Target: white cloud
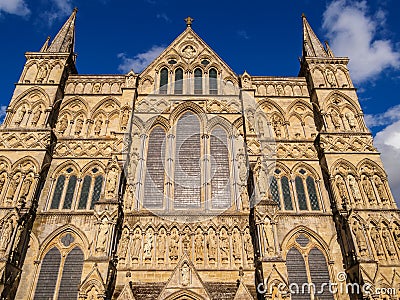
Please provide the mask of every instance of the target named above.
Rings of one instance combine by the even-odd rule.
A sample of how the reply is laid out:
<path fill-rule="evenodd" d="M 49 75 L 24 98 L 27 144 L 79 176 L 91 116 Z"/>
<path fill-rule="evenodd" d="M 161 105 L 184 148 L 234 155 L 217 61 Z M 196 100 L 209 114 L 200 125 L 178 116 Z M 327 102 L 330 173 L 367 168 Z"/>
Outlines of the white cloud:
<path fill-rule="evenodd" d="M 168 23 L 172 22 L 171 21 L 171 20 L 166 13 L 159 13 L 156 15 L 157 19 L 161 19 Z"/>
<path fill-rule="evenodd" d="M 6 112 L 7 106 L 0 106 L 0 122 L 1 124 L 4 120 L 5 115 L 6 117 Z"/>
<path fill-rule="evenodd" d="M 376 114 L 372 115 L 372 114 L 365 115 L 365 120 L 368 127 L 371 128 L 379 126 L 386 126 L 400 120 L 400 105 L 397 105 L 390 108 L 385 112 L 380 114 Z"/>
<path fill-rule="evenodd" d="M 346 56 L 350 57 L 350 62 L 349 67 L 351 71 L 353 80 L 359 83 L 372 78 L 388 68 L 400 68 L 400 53 L 393 49 L 393 42 L 389 40 L 381 39 L 377 36 L 377 31 L 381 29 L 385 25 L 386 19 L 384 11 L 380 9 L 373 15 L 369 15 L 368 10 L 367 1 L 345 0 L 334 0 L 328 6 L 324 14 L 323 28 L 326 30 L 332 48 L 336 56 Z"/>
<path fill-rule="evenodd" d="M 381 153 L 381 157 L 386 171 L 388 175 L 389 183 L 394 197 L 399 206 L 400 206 L 400 151 L 400 120 L 399 120 L 388 126 L 381 131 L 376 134 L 374 143 L 377 148 Z"/>
<path fill-rule="evenodd" d="M 118 67 L 119 70 L 126 73 L 130 71 L 132 69 L 136 72 L 140 72 L 144 69 L 155 59 L 156 59 L 165 48 L 166 47 L 154 45 L 152 48 L 147 51 L 143 53 L 140 53 L 133 57 L 134 58 L 130 58 L 125 54 L 127 53 L 122 53 L 118 54 L 118 58 L 122 60 L 120 65 Z"/>
<path fill-rule="evenodd" d="M 50 6 L 49 10 L 44 12 L 43 16 L 47 21 L 49 26 L 51 26 L 52 25 L 54 21 L 65 18 L 71 14 L 73 10 L 73 4 L 72 0 L 52 0 L 48 2 Z"/>
<path fill-rule="evenodd" d="M 24 0 L 0 0 L 0 13 L 3 12 L 10 14 L 14 14 L 20 16 L 26 16 L 30 14 L 30 10 Z"/>
<path fill-rule="evenodd" d="M 247 31 L 243 30 L 238 30 L 237 32 L 238 36 L 246 40 L 250 39 L 249 35 L 248 35 Z"/>

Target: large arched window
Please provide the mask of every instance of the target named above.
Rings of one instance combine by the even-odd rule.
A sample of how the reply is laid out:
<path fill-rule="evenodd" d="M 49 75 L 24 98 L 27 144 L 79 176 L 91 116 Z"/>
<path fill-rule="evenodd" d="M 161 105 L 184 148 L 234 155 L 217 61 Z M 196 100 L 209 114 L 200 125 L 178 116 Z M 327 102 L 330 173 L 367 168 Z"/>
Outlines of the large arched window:
<path fill-rule="evenodd" d="M 329 292 L 329 287 L 327 283 L 331 281 L 328 268 L 327 261 L 324 254 L 316 247 L 316 243 L 312 241 L 302 233 L 295 239 L 295 245 L 287 252 L 286 263 L 290 285 L 293 292 L 291 296 L 293 300 L 300 300 L 311 299 L 311 294 L 314 292 L 318 299 L 329 300 L 333 300 L 332 293 Z M 304 250 L 299 251 L 300 247 Z"/>
<path fill-rule="evenodd" d="M 84 258 L 83 252 L 79 247 L 75 247 L 70 251 L 66 257 L 61 255 L 59 250 L 55 247 L 46 254 L 42 262 L 34 297 L 35 300 L 49 299 L 53 299 L 56 292 L 58 289 L 58 295 L 57 299 L 64 300 L 77 299 L 78 295 L 79 287 L 81 280 Z M 67 234 L 67 238 L 63 243 L 67 248 L 70 244 L 67 239 L 73 239 L 71 235 Z M 62 270 L 61 278 L 59 277 L 61 265 L 62 266 Z"/>
<path fill-rule="evenodd" d="M 34 300 L 53 299 L 56 287 L 60 264 L 61 264 L 61 255 L 58 249 L 54 247 L 45 255 L 41 264 L 41 268 L 34 297 Z"/>
<path fill-rule="evenodd" d="M 163 68 L 160 72 L 160 94 L 165 94 L 167 93 L 168 85 L 168 70 L 167 68 Z"/>
<path fill-rule="evenodd" d="M 177 94 L 182 94 L 183 92 L 183 70 L 180 68 L 179 68 L 175 70 L 175 80 L 174 93 Z"/>
<path fill-rule="evenodd" d="M 143 206 L 147 208 L 163 208 L 164 192 L 165 167 L 164 163 L 165 151 L 165 138 L 166 134 L 164 129 L 160 126 L 157 126 L 151 131 L 147 148 L 146 171 L 144 187 L 144 193 Z"/>
<path fill-rule="evenodd" d="M 174 183 L 174 207 L 179 209 L 188 208 L 201 208 L 201 151 L 200 128 L 200 123 L 198 118 L 192 112 L 188 112 L 181 116 L 177 123 L 176 130 L 175 162 Z"/>
<path fill-rule="evenodd" d="M 194 72 L 194 94 L 202 94 L 203 92 L 203 86 L 202 88 L 203 82 L 202 82 L 203 77 L 203 73 L 201 69 L 197 68 Z"/>
<path fill-rule="evenodd" d="M 218 209 L 222 209 L 230 207 L 231 203 L 230 182 L 229 159 L 228 142 L 228 138 L 225 130 L 220 127 L 216 127 L 212 132 L 210 138 L 210 153 L 211 157 L 210 162 L 211 182 L 211 186 L 212 208 Z"/>
<path fill-rule="evenodd" d="M 217 72 L 213 67 L 209 72 L 209 93 L 212 94 L 218 94 L 218 87 L 217 76 Z"/>

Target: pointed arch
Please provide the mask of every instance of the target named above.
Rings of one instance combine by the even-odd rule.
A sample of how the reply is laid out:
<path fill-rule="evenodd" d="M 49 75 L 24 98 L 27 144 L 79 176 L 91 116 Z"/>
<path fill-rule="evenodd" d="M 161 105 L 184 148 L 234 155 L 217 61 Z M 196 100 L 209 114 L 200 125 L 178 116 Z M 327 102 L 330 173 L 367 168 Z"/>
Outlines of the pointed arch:
<path fill-rule="evenodd" d="M 185 102 L 180 104 L 171 112 L 170 117 L 170 121 L 173 125 L 174 124 L 180 119 L 182 115 L 189 111 L 193 113 L 195 115 L 200 119 L 201 128 L 205 128 L 204 127 L 207 123 L 207 116 L 203 109 L 198 105 L 192 102 Z"/>
<path fill-rule="evenodd" d="M 221 116 L 215 116 L 208 121 L 207 126 L 207 132 L 209 132 L 211 133 L 214 128 L 218 126 L 222 127 L 227 133 L 228 136 L 231 136 L 233 133 L 233 127 L 232 123 L 225 118 Z"/>
<path fill-rule="evenodd" d="M 81 175 L 80 170 L 80 166 L 73 160 L 67 160 L 59 165 L 55 168 L 50 176 L 50 178 L 54 179 L 55 178 L 63 171 L 68 167 L 71 167 L 78 177 L 82 176 Z"/>
<path fill-rule="evenodd" d="M 23 99 L 36 93 L 42 96 L 46 106 L 49 107 L 52 105 L 50 98 L 44 89 L 40 87 L 32 87 L 20 94 L 15 100 L 10 103 L 10 108 L 15 110 L 16 105 L 18 105 L 22 98 Z"/>
<path fill-rule="evenodd" d="M 70 110 L 69 107 L 69 106 L 75 102 L 83 106 L 79 111 L 75 110 L 72 110 L 71 112 L 74 114 L 80 111 L 84 111 L 86 116 L 87 116 L 90 110 L 88 102 L 82 97 L 80 96 L 74 96 L 70 98 L 63 101 L 60 108 L 60 112 L 65 111 L 70 111 Z"/>

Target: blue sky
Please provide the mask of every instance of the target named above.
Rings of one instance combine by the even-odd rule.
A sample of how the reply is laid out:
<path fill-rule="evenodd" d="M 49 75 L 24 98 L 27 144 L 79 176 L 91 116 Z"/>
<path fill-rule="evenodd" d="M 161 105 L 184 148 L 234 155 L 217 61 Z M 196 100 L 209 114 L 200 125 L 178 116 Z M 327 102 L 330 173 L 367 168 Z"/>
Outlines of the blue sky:
<path fill-rule="evenodd" d="M 133 67 L 137 73 L 179 34 L 185 29 L 184 18 L 190 15 L 195 19 L 193 29 L 240 75 L 245 69 L 252 75 L 297 76 L 299 69 L 298 58 L 301 54 L 302 36 L 301 13 L 305 13 L 311 25 L 321 40 L 329 40 L 336 55 L 349 56 L 351 60 L 350 68 L 355 84 L 359 90 L 360 101 L 370 127 L 376 139 L 375 144 L 381 152 L 396 196 L 400 200 L 400 101 L 400 63 L 400 0 L 331 0 L 323 1 L 309 0 L 253 1 L 245 2 L 221 1 L 113 0 L 0 0 L 0 35 L 3 41 L 0 50 L 2 69 L 0 73 L 0 106 L 3 113 L 10 100 L 14 88 L 13 84 L 17 81 L 25 61 L 24 52 L 39 50 L 48 35 L 54 36 L 74 7 L 78 7 L 76 47 L 78 72 L 82 74 L 123 73 Z"/>

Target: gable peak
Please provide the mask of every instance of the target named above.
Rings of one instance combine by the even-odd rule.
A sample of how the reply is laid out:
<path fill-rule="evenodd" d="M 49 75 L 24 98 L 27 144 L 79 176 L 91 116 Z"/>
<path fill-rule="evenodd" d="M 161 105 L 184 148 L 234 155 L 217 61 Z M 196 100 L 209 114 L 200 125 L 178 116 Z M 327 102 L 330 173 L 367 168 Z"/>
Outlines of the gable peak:
<path fill-rule="evenodd" d="M 302 14 L 303 30 L 303 57 L 329 57 L 327 52 L 322 44 L 311 27 L 304 13 Z"/>
<path fill-rule="evenodd" d="M 75 8 L 71 15 L 62 27 L 55 37 L 51 44 L 46 51 L 47 52 L 70 53 L 74 53 L 75 35 L 75 25 L 76 15 L 78 10 L 79 9 Z"/>

